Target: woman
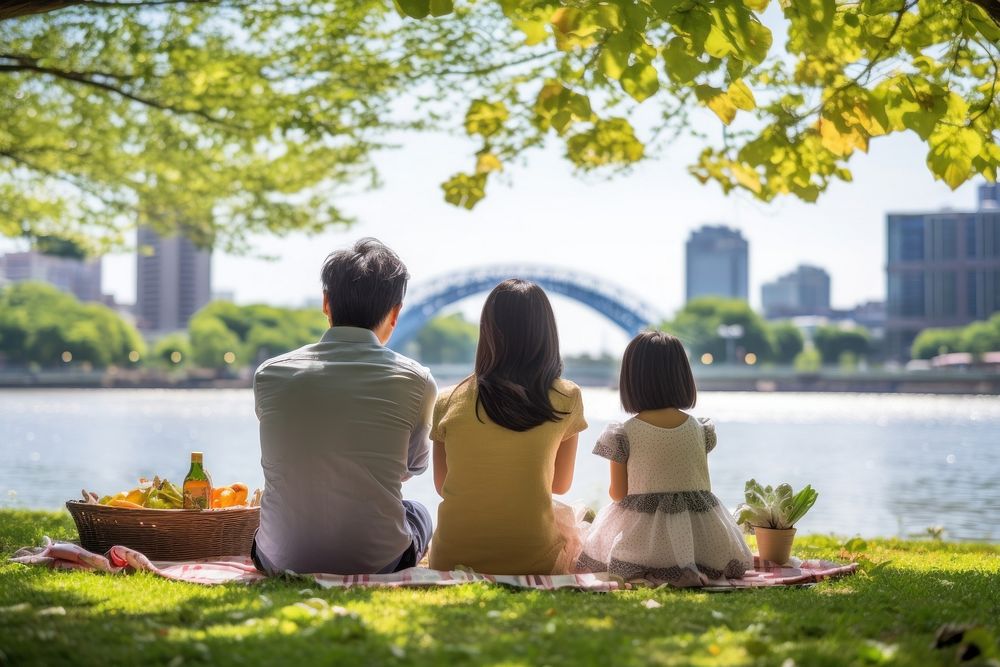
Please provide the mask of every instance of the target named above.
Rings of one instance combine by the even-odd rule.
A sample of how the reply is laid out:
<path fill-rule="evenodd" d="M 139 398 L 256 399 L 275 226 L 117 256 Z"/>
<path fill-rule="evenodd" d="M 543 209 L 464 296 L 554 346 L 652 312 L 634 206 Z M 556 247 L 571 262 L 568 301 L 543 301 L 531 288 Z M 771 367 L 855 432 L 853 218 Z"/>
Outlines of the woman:
<path fill-rule="evenodd" d="M 572 484 L 578 435 L 585 427 L 580 388 L 559 377 L 562 369 L 555 318 L 545 292 L 534 283 L 513 279 L 500 283 L 489 295 L 483 308 L 474 374 L 453 388 L 443 391 L 436 402 L 431 433 L 435 486 L 442 497 L 430 557 L 431 568 L 448 570 L 460 565 L 489 574 L 549 574 L 571 570 L 580 538 L 573 538 L 571 514 L 564 505 L 556 515 L 551 494 L 565 494 Z"/>

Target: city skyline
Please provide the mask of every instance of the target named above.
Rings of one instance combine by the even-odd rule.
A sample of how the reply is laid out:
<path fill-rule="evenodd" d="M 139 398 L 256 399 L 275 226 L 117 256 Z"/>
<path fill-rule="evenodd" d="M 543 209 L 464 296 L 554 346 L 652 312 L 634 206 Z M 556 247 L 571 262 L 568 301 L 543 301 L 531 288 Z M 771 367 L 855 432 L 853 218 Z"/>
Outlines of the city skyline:
<path fill-rule="evenodd" d="M 460 166 L 469 142 L 456 137 L 421 137 L 406 140 L 400 150 L 384 153 L 379 160 L 385 183 L 382 189 L 345 196 L 341 204 L 361 221 L 355 227 L 331 229 L 313 238 L 297 235 L 284 239 L 256 238 L 255 253 L 276 257 L 274 262 L 214 253 L 213 290 L 233 292 L 239 303 L 262 302 L 293 306 L 317 302 L 320 292 L 318 273 L 325 255 L 363 236 L 376 236 L 397 250 L 410 269 L 413 286 L 449 271 L 488 264 L 523 262 L 567 267 L 601 276 L 652 303 L 668 317 L 684 303 L 684 242 L 693 228 L 718 222 L 739 230 L 750 243 L 749 302 L 760 310 L 760 286 L 804 263 L 822 266 L 833 276 L 831 307 L 839 310 L 886 297 L 885 213 L 903 210 L 974 209 L 976 182 L 952 191 L 929 175 L 924 165 L 925 151 L 917 141 L 895 136 L 873 142 L 872 154 L 852 159 L 855 183 L 834 183 L 815 205 L 787 198 L 767 205 L 739 194 L 722 195 L 716 186 L 701 186 L 684 171 L 698 144 L 681 138 L 668 159 L 651 160 L 611 180 L 573 177 L 554 150 L 541 151 L 530 165 L 512 167 L 513 187 L 492 187 L 488 197 L 471 214 L 441 202 L 439 184 L 442 175 Z M 612 325 L 584 307 L 555 296 L 554 303 L 567 351 L 621 351 L 627 338 Z M 134 302 L 135 260 L 131 252 L 104 257 L 105 290 L 124 302 Z M 477 317 L 484 294 L 452 307 Z"/>

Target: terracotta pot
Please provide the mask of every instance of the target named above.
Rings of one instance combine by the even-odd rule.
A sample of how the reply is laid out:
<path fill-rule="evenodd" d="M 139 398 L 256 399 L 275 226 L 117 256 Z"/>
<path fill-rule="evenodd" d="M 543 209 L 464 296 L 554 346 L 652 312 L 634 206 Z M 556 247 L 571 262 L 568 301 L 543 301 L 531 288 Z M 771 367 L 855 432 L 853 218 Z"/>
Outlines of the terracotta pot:
<path fill-rule="evenodd" d="M 796 529 L 776 529 L 754 526 L 754 532 L 756 536 L 759 554 L 762 559 L 779 564 L 785 564 L 789 560 Z"/>

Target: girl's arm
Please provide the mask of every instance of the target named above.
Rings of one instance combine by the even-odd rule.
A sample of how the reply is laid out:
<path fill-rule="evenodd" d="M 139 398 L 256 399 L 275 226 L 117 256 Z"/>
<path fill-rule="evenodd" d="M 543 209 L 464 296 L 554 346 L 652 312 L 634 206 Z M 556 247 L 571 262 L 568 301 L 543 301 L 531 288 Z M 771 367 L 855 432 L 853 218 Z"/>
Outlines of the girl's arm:
<path fill-rule="evenodd" d="M 433 441 L 433 472 L 434 482 L 437 493 L 443 497 L 443 486 L 447 473 L 447 465 L 445 443 L 438 441 Z"/>
<path fill-rule="evenodd" d="M 628 493 L 628 483 L 627 464 L 610 461 L 610 474 L 611 480 L 609 492 L 611 499 L 617 502 L 623 499 Z"/>
<path fill-rule="evenodd" d="M 558 495 L 567 493 L 570 489 L 573 480 L 578 439 L 578 433 L 562 441 L 557 452 L 554 468 L 554 473 L 551 492 Z"/>

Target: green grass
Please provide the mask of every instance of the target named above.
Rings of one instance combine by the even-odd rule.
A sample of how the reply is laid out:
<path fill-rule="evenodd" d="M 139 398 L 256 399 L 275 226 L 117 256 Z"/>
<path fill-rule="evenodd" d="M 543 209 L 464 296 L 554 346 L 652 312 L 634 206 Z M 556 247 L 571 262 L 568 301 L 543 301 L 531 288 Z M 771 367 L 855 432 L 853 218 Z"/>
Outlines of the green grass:
<path fill-rule="evenodd" d="M 233 585 L 209 587 L 167 581 L 148 574 L 110 576 L 0 564 L 0 665 L 119 665 L 376 664 L 604 665 L 939 665 L 956 664 L 956 647 L 936 650 L 931 647 L 938 626 L 949 622 L 979 624 L 978 641 L 989 656 L 1000 656 L 1000 551 L 996 546 L 884 540 L 851 543 L 855 553 L 847 553 L 837 538 L 814 536 L 797 540 L 797 553 L 811 557 L 858 560 L 862 565 L 859 574 L 806 589 L 777 589 L 714 594 L 670 589 L 602 593 L 519 591 L 481 584 L 427 589 L 325 591 L 301 581 L 273 580 L 255 586 Z M 76 534 L 66 513 L 0 511 L 0 557 L 4 561 L 19 546 L 39 543 L 43 534 L 68 540 Z M 313 615 L 295 604 L 314 596 L 332 605 Z"/>

